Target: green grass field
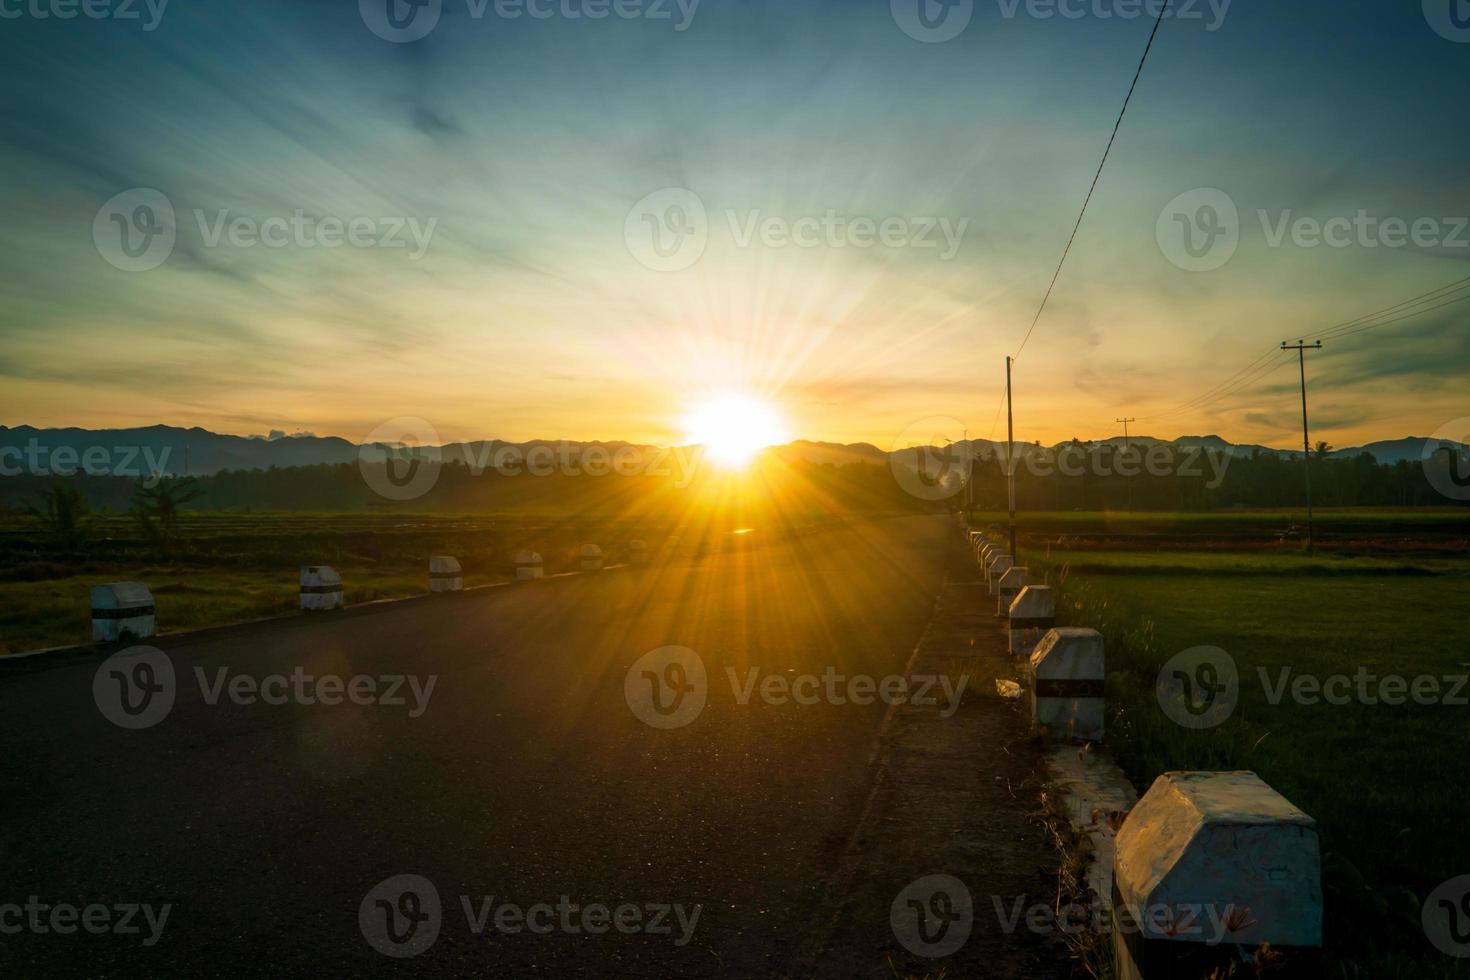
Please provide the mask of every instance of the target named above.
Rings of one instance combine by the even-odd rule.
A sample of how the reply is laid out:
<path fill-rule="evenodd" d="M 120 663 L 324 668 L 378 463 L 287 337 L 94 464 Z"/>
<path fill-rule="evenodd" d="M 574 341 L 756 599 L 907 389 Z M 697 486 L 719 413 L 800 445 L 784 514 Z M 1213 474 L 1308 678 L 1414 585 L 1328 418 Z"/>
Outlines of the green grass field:
<path fill-rule="evenodd" d="M 1275 703 L 1268 696 L 1288 667 L 1292 677 L 1369 674 L 1458 678 L 1470 674 L 1470 647 L 1461 628 L 1470 592 L 1470 557 L 1458 515 L 1359 512 L 1328 516 L 1327 532 L 1379 535 L 1373 549 L 1320 550 L 1313 555 L 1263 539 L 1232 545 L 1228 538 L 1243 526 L 1269 530 L 1275 519 L 1231 514 L 1187 524 L 1198 551 L 1172 534 L 1181 526 L 1152 514 L 1118 521 L 1075 515 L 1024 516 L 1018 548 L 1022 563 L 1060 587 L 1059 623 L 1096 627 L 1106 638 L 1109 713 L 1106 744 L 1138 787 L 1145 789 L 1159 773 L 1179 769 L 1251 769 L 1318 821 L 1322 844 L 1330 975 L 1342 977 L 1470 977 L 1470 962 L 1442 956 L 1426 942 L 1419 919 L 1422 900 L 1443 880 L 1470 872 L 1470 756 L 1470 707 L 1463 704 L 1299 703 L 1288 693 Z M 1176 725 L 1161 709 L 1154 689 L 1160 669 L 1172 655 L 1199 644 L 1222 648 L 1234 659 L 1240 678 L 1240 701 L 1231 718 L 1213 729 L 1193 730 Z M 1099 542 L 1092 535 L 1122 523 L 1130 537 Z M 1442 694 L 1459 681 L 1441 681 Z"/>
<path fill-rule="evenodd" d="M 96 521 L 85 548 L 72 556 L 59 555 L 32 523 L 18 520 L 0 530 L 0 656 L 34 649 L 86 643 L 90 640 L 90 586 L 112 581 L 135 580 L 147 583 L 156 600 L 159 632 L 172 632 L 299 612 L 299 567 L 304 564 L 331 564 L 342 576 L 347 604 L 427 593 L 427 565 L 430 555 L 452 554 L 462 562 L 466 587 L 511 579 L 513 552 L 526 547 L 543 555 L 547 574 L 573 569 L 578 546 L 590 540 L 601 545 L 609 562 L 620 561 L 630 539 L 642 536 L 654 548 L 665 530 L 648 524 L 526 518 L 360 515 L 245 515 L 205 514 L 186 517 L 176 551 L 164 561 L 138 540 L 130 521 L 119 518 Z"/>

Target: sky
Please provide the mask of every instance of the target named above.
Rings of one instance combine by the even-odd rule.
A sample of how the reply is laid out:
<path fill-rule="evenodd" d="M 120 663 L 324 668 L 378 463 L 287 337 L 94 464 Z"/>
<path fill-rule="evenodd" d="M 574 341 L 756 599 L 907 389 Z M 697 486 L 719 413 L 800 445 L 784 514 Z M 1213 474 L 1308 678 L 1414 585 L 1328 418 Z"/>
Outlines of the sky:
<path fill-rule="evenodd" d="M 198 425 L 221 433 L 310 432 L 360 441 L 387 419 L 421 417 L 443 438 L 680 440 L 683 419 L 710 397 L 735 393 L 771 402 L 793 436 L 894 447 L 918 429 L 1003 436 L 1004 357 L 1020 348 L 1071 232 L 1152 27 L 1146 0 L 806 0 L 318 0 L 308 3 L 89 0 L 91 16 L 62 0 L 0 0 L 0 180 L 7 192 L 0 232 L 0 423 L 51 426 Z M 1375 3 L 1174 0 L 1050 301 L 1014 366 L 1016 438 L 1046 441 L 1113 436 L 1126 415 L 1136 435 L 1206 435 L 1290 447 L 1301 440 L 1296 355 L 1268 355 L 1260 381 L 1204 396 L 1274 348 L 1470 277 L 1470 68 L 1470 21 L 1453 19 L 1449 0 Z M 1333 340 L 1307 357 L 1314 436 L 1340 446 L 1432 432 L 1469 412 L 1470 301 Z M 1332 243 L 1316 240 L 1312 223 L 1340 219 Z"/>

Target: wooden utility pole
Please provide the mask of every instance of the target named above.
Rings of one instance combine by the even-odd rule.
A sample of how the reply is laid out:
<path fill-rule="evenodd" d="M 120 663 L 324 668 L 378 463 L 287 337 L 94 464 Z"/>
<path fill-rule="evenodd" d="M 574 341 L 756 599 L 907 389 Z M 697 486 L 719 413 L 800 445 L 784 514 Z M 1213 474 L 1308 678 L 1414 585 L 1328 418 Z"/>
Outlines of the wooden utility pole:
<path fill-rule="evenodd" d="M 1015 462 L 1012 403 L 1011 370 L 1013 357 L 1006 356 L 1006 386 L 1008 441 L 1007 468 L 1008 475 L 1009 535 L 1009 550 L 1013 565 L 1019 565 L 1019 557 L 1016 548 L 1016 521 Z"/>
<path fill-rule="evenodd" d="M 964 499 L 965 517 L 967 525 L 974 508 L 974 502 L 973 487 L 975 474 L 974 465 L 974 453 L 973 446 L 968 437 L 968 429 L 964 429 L 963 438 L 966 448 L 966 461 L 967 467 Z"/>
<path fill-rule="evenodd" d="M 1131 417 L 1116 418 L 1114 422 L 1122 422 L 1125 431 L 1124 454 L 1128 453 L 1129 449 L 1129 439 L 1128 424 L 1138 419 Z M 1132 513 L 1131 482 L 1125 482 L 1127 496 L 1127 509 L 1130 514 Z M 1125 481 L 1129 479 L 1125 477 Z"/>
<path fill-rule="evenodd" d="M 1311 452 L 1309 436 L 1305 376 L 1305 368 L 1304 353 L 1306 349 L 1320 350 L 1323 345 L 1319 340 L 1313 344 L 1307 344 L 1300 339 L 1295 345 L 1288 345 L 1285 341 L 1280 344 L 1282 350 L 1296 350 L 1299 355 L 1303 425 L 1305 486 L 1306 494 L 1307 529 L 1307 546 L 1310 553 L 1314 548 L 1314 529 L 1312 508 L 1310 470 Z"/>

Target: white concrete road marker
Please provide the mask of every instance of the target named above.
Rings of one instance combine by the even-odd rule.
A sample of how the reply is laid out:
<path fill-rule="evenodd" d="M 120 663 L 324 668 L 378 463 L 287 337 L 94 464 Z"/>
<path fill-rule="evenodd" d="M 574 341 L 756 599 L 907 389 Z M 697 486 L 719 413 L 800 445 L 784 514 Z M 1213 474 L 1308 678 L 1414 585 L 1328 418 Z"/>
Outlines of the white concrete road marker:
<path fill-rule="evenodd" d="M 150 591 L 144 584 L 137 582 L 116 582 L 90 588 L 91 601 L 92 641 L 98 643 L 110 643 L 129 638 L 140 639 L 152 636 L 155 631 L 155 603 Z"/>
<path fill-rule="evenodd" d="M 603 564 L 603 553 L 600 547 L 594 544 L 584 544 L 579 550 L 578 557 L 579 570 L 586 572 L 602 570 Z"/>
<path fill-rule="evenodd" d="M 1044 585 L 1028 585 L 1023 588 L 1010 605 L 1008 612 L 1008 647 L 1012 657 L 1027 662 L 1044 635 L 1055 626 L 1055 597 L 1051 587 Z"/>
<path fill-rule="evenodd" d="M 1114 869 L 1114 946 L 1117 976 L 1122 980 L 1211 975 L 1267 943 L 1282 957 L 1281 976 L 1316 976 L 1322 937 L 1322 899 L 1319 840 L 1315 821 L 1249 771 L 1225 772 L 1173 772 L 1162 774 L 1129 814 L 1117 836 Z"/>
<path fill-rule="evenodd" d="M 1047 728 L 1055 737 L 1089 741 L 1101 740 L 1104 733 L 1104 685 L 1105 677 L 1104 644 L 1101 634 L 1090 628 L 1065 627 L 1048 630 L 1032 653 L 1027 667 L 1032 695 L 1032 719 L 1034 725 Z"/>
<path fill-rule="evenodd" d="M 1030 583 L 1028 567 L 1011 567 L 1002 574 L 997 583 L 995 594 L 997 598 L 996 616 L 1003 619 L 1008 617 L 1010 605 L 1024 588 Z"/>
<path fill-rule="evenodd" d="M 1013 560 L 1009 555 L 993 553 L 987 562 L 985 575 L 989 596 L 997 596 L 1000 578 L 1013 566 Z"/>
<path fill-rule="evenodd" d="M 462 568 L 457 558 L 450 556 L 437 556 L 430 559 L 429 568 L 430 592 L 454 592 L 463 590 Z"/>
<path fill-rule="evenodd" d="M 527 581 L 544 578 L 544 565 L 542 557 L 539 553 L 527 550 L 517 551 L 514 557 L 514 565 L 515 577 L 517 581 Z"/>
<path fill-rule="evenodd" d="M 340 575 L 330 566 L 302 566 L 300 573 L 300 600 L 302 609 L 315 611 L 335 609 L 343 607 L 343 587 Z"/>

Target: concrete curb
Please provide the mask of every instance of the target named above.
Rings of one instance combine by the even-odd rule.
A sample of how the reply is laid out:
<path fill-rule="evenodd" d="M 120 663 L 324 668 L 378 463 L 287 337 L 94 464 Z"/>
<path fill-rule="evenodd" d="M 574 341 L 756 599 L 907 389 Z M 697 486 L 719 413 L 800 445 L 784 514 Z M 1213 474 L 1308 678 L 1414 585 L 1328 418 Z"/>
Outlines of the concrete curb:
<path fill-rule="evenodd" d="M 1115 831 L 1109 821 L 1109 815 L 1130 811 L 1139 798 L 1138 793 L 1114 761 L 1097 747 L 1083 752 L 1080 747 L 1063 745 L 1049 752 L 1046 761 L 1050 781 L 1074 831 L 1091 843 L 1085 879 L 1093 895 L 1093 906 L 1111 913 L 1115 839 Z"/>

